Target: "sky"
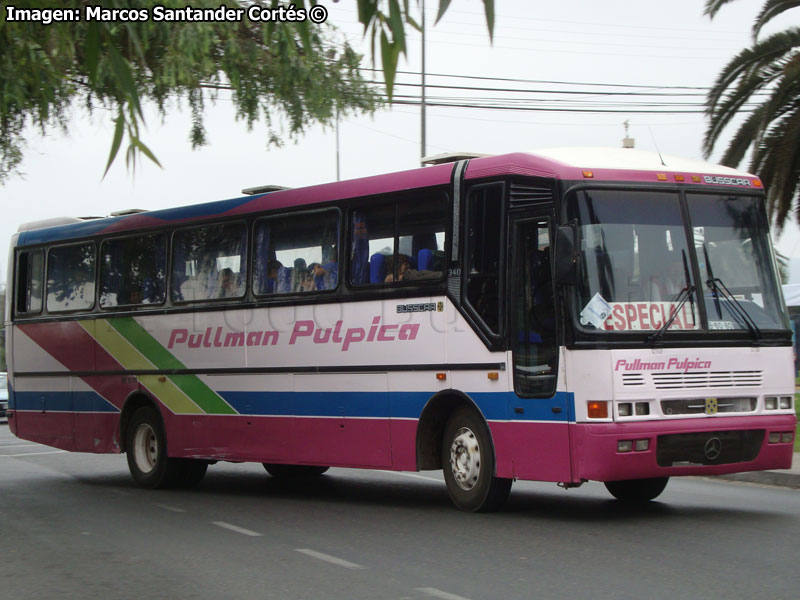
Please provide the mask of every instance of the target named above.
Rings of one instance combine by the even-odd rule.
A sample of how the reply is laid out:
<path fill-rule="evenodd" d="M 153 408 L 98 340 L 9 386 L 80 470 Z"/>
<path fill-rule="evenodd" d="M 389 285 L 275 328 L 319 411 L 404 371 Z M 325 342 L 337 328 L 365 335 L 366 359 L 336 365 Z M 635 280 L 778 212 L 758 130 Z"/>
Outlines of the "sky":
<path fill-rule="evenodd" d="M 433 27 L 438 0 L 426 0 L 426 67 L 428 84 L 495 89 L 475 90 L 428 88 L 428 98 L 446 97 L 448 102 L 559 109 L 555 111 L 444 107 L 427 107 L 427 154 L 461 150 L 493 154 L 568 146 L 621 146 L 626 120 L 637 149 L 701 159 L 706 119 L 702 112 L 703 93 L 731 57 L 751 43 L 751 26 L 762 0 L 741 0 L 726 5 L 713 21 L 703 15 L 703 1 L 560 0 L 505 0 L 496 3 L 496 23 L 493 44 L 489 40 L 481 0 L 454 0 L 442 21 Z M 205 111 L 209 145 L 193 152 L 189 143 L 190 119 L 177 101 L 164 120 L 151 109 L 146 109 L 147 127 L 143 139 L 156 154 L 163 169 L 143 159 L 134 172 L 125 168 L 123 152 L 104 179 L 103 175 L 113 132 L 110 116 L 101 110 L 90 116 L 76 107 L 68 132 L 29 130 L 21 172 L 0 187 L 0 279 L 6 276 L 9 239 L 21 223 L 60 216 L 104 216 L 124 208 L 159 209 L 240 196 L 243 188 L 272 184 L 297 187 L 337 180 L 336 129 L 313 127 L 296 142 L 288 141 L 282 148 L 267 147 L 265 128 L 236 122 L 230 100 L 223 95 Z M 418 167 L 420 155 L 420 109 L 412 104 L 388 105 L 374 115 L 344 115 L 339 125 L 341 179 L 347 179 Z M 320 1 L 329 9 L 329 19 L 364 55 L 364 69 L 372 68 L 369 46 L 363 43 L 354 0 Z M 400 62 L 397 99 L 419 95 L 421 44 L 419 32 L 409 32 L 409 52 Z M 779 252 L 797 260 L 791 282 L 800 284 L 800 232 L 791 225 L 779 239 L 772 235 Z M 662 114 L 634 112 L 632 103 L 670 103 L 649 109 L 674 111 Z M 734 128 L 728 129 L 710 160 L 718 159 Z M 620 111 L 608 113 L 578 113 L 567 110 L 579 107 Z M 767 34 L 788 24 L 785 16 L 762 34 Z M 649 90 L 663 95 L 642 96 Z M 498 90 L 525 89 L 525 93 Z"/>

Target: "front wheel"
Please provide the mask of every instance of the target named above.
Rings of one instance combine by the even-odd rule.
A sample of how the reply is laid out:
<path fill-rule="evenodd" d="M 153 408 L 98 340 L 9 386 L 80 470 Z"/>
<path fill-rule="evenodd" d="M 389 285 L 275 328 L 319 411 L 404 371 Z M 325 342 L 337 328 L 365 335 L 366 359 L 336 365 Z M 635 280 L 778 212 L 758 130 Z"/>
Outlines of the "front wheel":
<path fill-rule="evenodd" d="M 629 502 L 646 502 L 652 500 L 661 494 L 667 485 L 669 478 L 667 477 L 657 478 L 628 480 L 605 482 L 606 489 L 616 498 L 622 501 Z"/>
<path fill-rule="evenodd" d="M 483 419 L 473 409 L 461 408 L 452 415 L 445 426 L 441 455 L 445 481 L 451 500 L 461 510 L 473 512 L 488 512 L 498 510 L 506 500 L 510 492 L 512 479 L 494 477 L 495 459 L 488 428 Z"/>

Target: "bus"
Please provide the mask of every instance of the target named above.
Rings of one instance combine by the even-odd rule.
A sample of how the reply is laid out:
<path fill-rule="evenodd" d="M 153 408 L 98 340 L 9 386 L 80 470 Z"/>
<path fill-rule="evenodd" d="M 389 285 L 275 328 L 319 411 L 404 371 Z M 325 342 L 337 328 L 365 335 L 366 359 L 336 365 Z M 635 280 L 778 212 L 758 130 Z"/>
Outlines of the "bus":
<path fill-rule="evenodd" d="M 567 488 L 598 480 L 620 501 L 649 501 L 661 494 L 670 477 L 790 468 L 796 428 L 791 334 L 771 243 L 762 182 L 752 175 L 708 163 L 626 149 L 575 148 L 491 156 L 445 155 L 418 169 L 302 188 L 265 187 L 233 199 L 147 212 L 129 211 L 98 219 L 59 219 L 21 227 L 11 242 L 6 329 L 10 398 L 8 424 L 18 437 L 69 451 L 125 454 L 134 481 L 147 488 L 196 485 L 216 461 L 259 462 L 275 477 L 316 476 L 333 467 L 413 471 L 442 469 L 449 496 L 460 510 L 498 510 L 516 479 L 553 482 Z"/>

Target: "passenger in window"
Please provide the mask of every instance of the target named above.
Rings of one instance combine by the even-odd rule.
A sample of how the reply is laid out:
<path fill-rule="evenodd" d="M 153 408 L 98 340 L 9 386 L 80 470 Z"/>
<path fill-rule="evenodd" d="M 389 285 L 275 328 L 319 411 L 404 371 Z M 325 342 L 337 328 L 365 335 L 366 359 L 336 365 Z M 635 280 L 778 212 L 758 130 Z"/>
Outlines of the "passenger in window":
<path fill-rule="evenodd" d="M 309 275 L 306 261 L 302 258 L 295 259 L 293 264 L 291 290 L 294 292 L 300 292 L 307 291 L 304 289 L 307 284 L 308 275 Z"/>
<path fill-rule="evenodd" d="M 117 299 L 117 305 L 125 305 L 142 304 L 142 295 L 141 288 L 135 285 L 131 285 L 126 289 L 120 292 Z"/>
<path fill-rule="evenodd" d="M 283 266 L 281 262 L 276 260 L 272 260 L 268 262 L 267 269 L 267 279 L 263 286 L 263 290 L 260 292 L 267 294 L 276 292 L 277 287 L 278 273 Z"/>
<path fill-rule="evenodd" d="M 441 271 L 419 270 L 411 268 L 408 256 L 401 254 L 397 256 L 398 263 L 397 274 L 397 281 L 410 281 L 441 278 Z M 393 257 L 387 257 L 387 270 L 390 273 L 385 277 L 385 282 L 391 282 L 395 281 L 394 276 Z"/>
<path fill-rule="evenodd" d="M 225 267 L 220 272 L 220 292 L 218 297 L 222 298 L 239 296 L 239 292 L 235 274 L 234 273 L 231 268 Z"/>
<path fill-rule="evenodd" d="M 313 289 L 320 290 L 325 290 L 334 289 L 336 286 L 336 265 L 335 261 L 327 263 L 325 267 L 319 263 L 312 263 L 309 269 L 311 274 L 314 287 Z"/>
<path fill-rule="evenodd" d="M 318 265 L 318 263 L 312 263 L 311 267 L 307 270 L 302 271 L 299 275 L 299 283 L 298 292 L 308 292 L 316 290 L 315 286 L 314 273 L 313 271 L 314 265 Z"/>

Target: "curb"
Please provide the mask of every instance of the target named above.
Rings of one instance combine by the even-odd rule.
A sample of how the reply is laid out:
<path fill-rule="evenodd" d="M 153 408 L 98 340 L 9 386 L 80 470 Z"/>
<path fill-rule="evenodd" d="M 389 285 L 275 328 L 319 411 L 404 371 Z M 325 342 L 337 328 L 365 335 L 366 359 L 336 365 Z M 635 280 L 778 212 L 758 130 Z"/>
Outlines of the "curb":
<path fill-rule="evenodd" d="M 793 456 L 792 467 L 788 469 L 761 471 L 742 472 L 716 476 L 713 478 L 732 481 L 761 484 L 784 487 L 795 489 L 800 489 L 800 452 L 795 452 Z"/>
<path fill-rule="evenodd" d="M 716 476 L 715 479 L 720 479 L 738 482 L 754 483 L 785 487 L 793 489 L 800 489 L 800 474 L 790 472 L 776 471 L 762 471 L 760 472 L 747 472 Z"/>

